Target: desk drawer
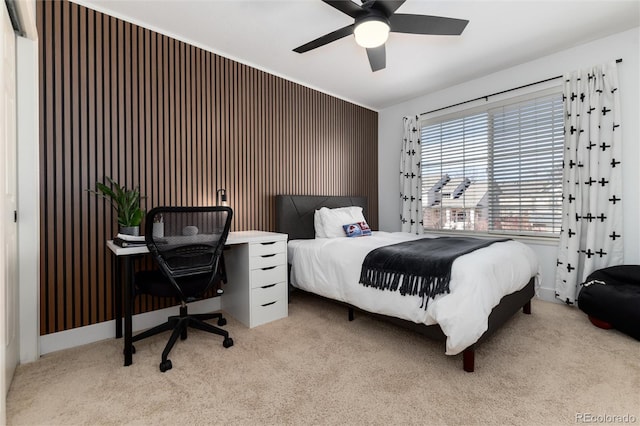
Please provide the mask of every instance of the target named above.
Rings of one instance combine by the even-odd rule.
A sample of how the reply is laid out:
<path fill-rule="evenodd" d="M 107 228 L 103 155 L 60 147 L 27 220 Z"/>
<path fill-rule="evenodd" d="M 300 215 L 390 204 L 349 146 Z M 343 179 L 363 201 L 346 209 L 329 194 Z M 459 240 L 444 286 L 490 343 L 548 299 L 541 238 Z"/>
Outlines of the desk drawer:
<path fill-rule="evenodd" d="M 272 284 L 252 289 L 252 299 L 251 303 L 252 307 L 259 307 L 275 301 L 280 301 L 282 300 L 287 301 L 287 289 L 286 282 L 279 282 L 281 283 Z"/>
<path fill-rule="evenodd" d="M 265 268 L 280 265 L 286 265 L 287 262 L 286 257 L 286 253 L 278 253 L 276 254 L 266 255 L 254 257 L 250 257 L 250 270 Z"/>
<path fill-rule="evenodd" d="M 286 250 L 286 241 L 277 241 L 261 243 L 254 243 L 249 245 L 249 254 L 251 257 L 260 256 L 278 253 L 284 253 Z"/>
<path fill-rule="evenodd" d="M 261 305 L 251 307 L 251 326 L 253 327 L 286 317 L 288 313 L 287 299 L 281 299 Z"/>
<path fill-rule="evenodd" d="M 276 266 L 265 269 L 256 269 L 251 271 L 251 288 L 255 288 L 277 283 L 287 281 L 287 264 L 281 264 Z"/>

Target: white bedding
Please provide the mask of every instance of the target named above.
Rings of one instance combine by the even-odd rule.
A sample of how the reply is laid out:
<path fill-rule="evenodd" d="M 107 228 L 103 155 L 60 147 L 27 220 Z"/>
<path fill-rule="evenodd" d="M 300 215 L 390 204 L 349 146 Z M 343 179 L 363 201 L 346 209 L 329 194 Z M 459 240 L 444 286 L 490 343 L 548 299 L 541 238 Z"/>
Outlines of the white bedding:
<path fill-rule="evenodd" d="M 433 238 L 437 235 L 417 235 L 399 232 L 391 233 L 378 231 L 369 237 L 347 238 L 325 238 L 305 240 L 293 240 L 288 242 L 288 260 L 292 264 L 291 284 L 295 287 L 323 296 L 348 303 L 367 311 L 386 315 L 428 325 L 438 323 L 447 337 L 446 354 L 455 355 L 477 341 L 488 327 L 488 317 L 492 309 L 498 304 L 502 297 L 521 289 L 538 273 L 538 262 L 535 254 L 527 245 L 514 241 L 499 242 L 457 258 L 453 263 L 449 294 L 443 294 L 429 300 L 427 311 L 420 307 L 422 299 L 418 296 L 403 296 L 396 292 L 385 291 L 363 286 L 359 282 L 362 263 L 368 252 L 379 247 L 419 238 Z"/>

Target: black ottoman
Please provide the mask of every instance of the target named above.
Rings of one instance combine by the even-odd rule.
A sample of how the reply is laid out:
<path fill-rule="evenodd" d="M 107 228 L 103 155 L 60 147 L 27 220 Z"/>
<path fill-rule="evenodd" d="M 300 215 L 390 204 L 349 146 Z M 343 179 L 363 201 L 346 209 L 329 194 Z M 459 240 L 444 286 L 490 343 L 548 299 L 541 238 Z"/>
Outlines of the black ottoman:
<path fill-rule="evenodd" d="M 604 328 L 610 328 L 608 325 L 640 341 L 640 265 L 620 265 L 601 269 L 591 273 L 583 284 L 578 296 L 578 305 L 581 310 L 586 313 L 595 325 Z"/>

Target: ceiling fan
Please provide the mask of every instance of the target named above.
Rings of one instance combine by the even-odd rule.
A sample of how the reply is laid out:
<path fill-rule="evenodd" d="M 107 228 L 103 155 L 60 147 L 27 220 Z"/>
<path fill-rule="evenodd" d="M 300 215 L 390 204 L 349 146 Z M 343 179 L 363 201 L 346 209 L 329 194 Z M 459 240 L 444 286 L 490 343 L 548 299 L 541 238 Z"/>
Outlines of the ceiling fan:
<path fill-rule="evenodd" d="M 300 54 L 340 39 L 351 34 L 355 35 L 356 42 L 366 49 L 371 68 L 374 72 L 385 68 L 386 62 L 385 43 L 388 37 L 389 32 L 432 35 L 461 35 L 469 21 L 467 20 L 425 15 L 403 14 L 394 13 L 406 0 L 362 0 L 361 6 L 349 0 L 322 0 L 322 1 L 355 19 L 354 23 L 334 31 L 296 48 L 292 50 Z"/>

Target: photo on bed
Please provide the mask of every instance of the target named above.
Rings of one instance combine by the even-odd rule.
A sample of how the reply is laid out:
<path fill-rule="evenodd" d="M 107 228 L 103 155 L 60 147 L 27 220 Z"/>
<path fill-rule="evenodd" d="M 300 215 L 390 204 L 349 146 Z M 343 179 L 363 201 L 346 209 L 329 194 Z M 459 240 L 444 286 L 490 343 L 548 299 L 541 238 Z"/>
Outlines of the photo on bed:
<path fill-rule="evenodd" d="M 343 227 L 347 237 L 351 237 L 370 236 L 372 231 L 366 222 L 359 222 L 355 223 L 343 225 Z"/>

